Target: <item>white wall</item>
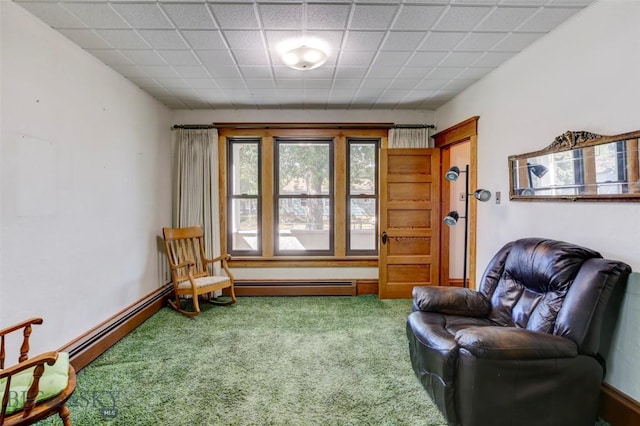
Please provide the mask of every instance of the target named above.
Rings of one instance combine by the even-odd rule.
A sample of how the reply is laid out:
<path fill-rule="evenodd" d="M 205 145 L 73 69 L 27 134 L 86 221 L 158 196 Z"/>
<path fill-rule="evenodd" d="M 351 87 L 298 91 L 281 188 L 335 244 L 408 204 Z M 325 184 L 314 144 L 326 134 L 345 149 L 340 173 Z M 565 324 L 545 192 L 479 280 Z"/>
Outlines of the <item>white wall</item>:
<path fill-rule="evenodd" d="M 1 190 L 1 325 L 5 326 L 32 316 L 43 316 L 45 324 L 33 331 L 33 353 L 56 349 L 158 287 L 156 237 L 161 227 L 170 223 L 170 111 L 99 61 L 13 3 L 1 1 L 2 76 Z"/>
<path fill-rule="evenodd" d="M 506 242 L 520 237 L 539 236 L 571 241 L 600 251 L 604 256 L 628 262 L 635 270 L 640 271 L 640 203 L 508 202 L 507 156 L 541 149 L 566 130 L 585 130 L 601 134 L 617 134 L 640 129 L 638 102 L 640 98 L 640 28 L 640 2 L 633 0 L 601 0 L 583 11 L 436 111 L 437 126 L 442 129 L 475 115 L 480 116 L 478 133 L 478 186 L 503 193 L 503 203 L 497 206 L 494 201 L 478 205 L 478 276 L 496 251 Z M 640 347 L 640 335 L 637 331 L 640 309 L 636 279 L 627 292 L 625 316 L 621 321 L 636 326 L 620 329 L 614 344 L 631 350 L 616 350 L 609 362 L 613 369 L 624 372 L 608 378 L 611 384 L 640 401 L 640 363 L 636 356 Z"/>

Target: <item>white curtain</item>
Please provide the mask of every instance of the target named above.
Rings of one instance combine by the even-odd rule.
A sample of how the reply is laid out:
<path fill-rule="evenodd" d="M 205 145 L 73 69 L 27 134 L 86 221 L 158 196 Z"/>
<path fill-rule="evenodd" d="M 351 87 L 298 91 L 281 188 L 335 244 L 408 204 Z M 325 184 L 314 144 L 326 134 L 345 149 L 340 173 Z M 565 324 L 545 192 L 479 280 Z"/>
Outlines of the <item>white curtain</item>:
<path fill-rule="evenodd" d="M 406 127 L 408 128 L 391 128 L 389 132 L 389 148 L 431 148 L 433 145 L 429 133 L 430 129 L 425 127 L 413 128 Z"/>
<path fill-rule="evenodd" d="M 210 259 L 220 255 L 220 230 L 218 168 L 218 134 L 217 129 L 178 129 L 175 154 L 175 174 L 173 220 L 175 227 L 184 227 L 198 225 L 203 227 L 206 254 Z M 218 266 L 215 273 L 219 273 Z"/>

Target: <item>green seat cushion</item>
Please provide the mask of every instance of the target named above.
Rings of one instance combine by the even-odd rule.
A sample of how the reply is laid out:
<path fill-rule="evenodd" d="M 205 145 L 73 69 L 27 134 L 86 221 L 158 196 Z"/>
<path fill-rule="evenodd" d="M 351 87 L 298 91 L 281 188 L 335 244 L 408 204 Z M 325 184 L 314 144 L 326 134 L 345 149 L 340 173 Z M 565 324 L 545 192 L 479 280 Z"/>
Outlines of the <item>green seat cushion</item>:
<path fill-rule="evenodd" d="M 45 363 L 45 370 L 39 381 L 39 392 L 36 401 L 41 401 L 50 398 L 59 394 L 67 387 L 69 378 L 69 356 L 67 352 L 59 352 L 56 362 L 51 366 Z M 33 375 L 35 367 L 20 372 L 12 377 L 11 381 L 9 398 L 6 413 L 8 415 L 23 409 L 26 399 L 27 393 L 33 381 Z M 6 377 L 0 381 L 0 401 L 4 397 Z"/>

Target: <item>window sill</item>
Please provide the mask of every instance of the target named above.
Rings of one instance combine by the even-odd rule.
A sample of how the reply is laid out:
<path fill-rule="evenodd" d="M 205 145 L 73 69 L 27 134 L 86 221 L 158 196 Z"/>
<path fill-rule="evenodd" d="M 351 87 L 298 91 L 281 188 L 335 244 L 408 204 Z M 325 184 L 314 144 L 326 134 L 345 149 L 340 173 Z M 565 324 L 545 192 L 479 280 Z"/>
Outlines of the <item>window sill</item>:
<path fill-rule="evenodd" d="M 267 257 L 258 257 L 232 256 L 228 263 L 230 267 L 240 268 L 251 267 L 293 267 L 297 266 L 310 267 L 378 267 L 378 256 L 372 256 L 329 257 L 307 256 L 289 256 Z"/>

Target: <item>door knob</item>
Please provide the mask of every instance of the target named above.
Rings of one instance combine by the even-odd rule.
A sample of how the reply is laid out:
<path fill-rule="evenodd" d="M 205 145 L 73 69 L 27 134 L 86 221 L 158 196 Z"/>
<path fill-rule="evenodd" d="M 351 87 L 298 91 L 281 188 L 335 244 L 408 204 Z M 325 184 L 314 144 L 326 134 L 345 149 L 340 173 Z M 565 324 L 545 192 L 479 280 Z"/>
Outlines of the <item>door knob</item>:
<path fill-rule="evenodd" d="M 381 236 L 382 244 L 386 244 L 387 240 L 387 235 L 386 231 L 383 231 Z"/>

